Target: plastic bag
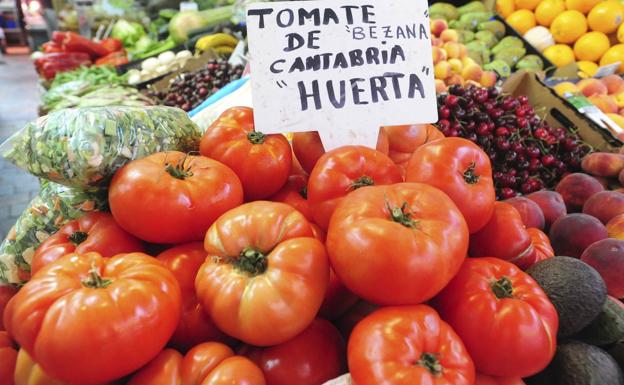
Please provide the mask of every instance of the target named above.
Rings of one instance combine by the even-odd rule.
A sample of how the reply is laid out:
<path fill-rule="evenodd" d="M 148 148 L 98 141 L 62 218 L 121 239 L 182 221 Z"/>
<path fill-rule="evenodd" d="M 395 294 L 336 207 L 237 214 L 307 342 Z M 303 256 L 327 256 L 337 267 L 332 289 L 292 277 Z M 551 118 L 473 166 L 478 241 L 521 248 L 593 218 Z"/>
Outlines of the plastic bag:
<path fill-rule="evenodd" d="M 162 151 L 197 151 L 201 135 L 198 127 L 190 120 L 185 112 L 176 108 L 158 106 L 148 107 L 115 106 L 111 107 L 93 107 L 61 110 L 42 117 L 30 123 L 0 146 L 0 154 L 18 166 L 36 176 L 69 186 L 85 188 L 102 187 L 107 185 L 114 172 L 129 161 Z"/>
<path fill-rule="evenodd" d="M 25 210 L 20 216 L 6 238 L 0 245 L 0 283 L 20 284 L 28 277 L 30 269 L 30 263 L 36 249 L 40 243 L 56 232 L 65 224 L 71 220 L 76 219 L 88 212 L 107 210 L 107 190 L 84 191 L 80 189 L 68 187 L 44 180 L 42 180 L 39 195 L 33 199 Z"/>

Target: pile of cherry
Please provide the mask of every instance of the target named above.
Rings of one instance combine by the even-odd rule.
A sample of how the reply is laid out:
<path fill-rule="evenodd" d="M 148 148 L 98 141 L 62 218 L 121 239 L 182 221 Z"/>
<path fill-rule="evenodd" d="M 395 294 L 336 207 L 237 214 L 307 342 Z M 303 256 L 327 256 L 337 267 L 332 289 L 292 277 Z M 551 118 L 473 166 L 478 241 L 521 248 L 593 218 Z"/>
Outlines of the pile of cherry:
<path fill-rule="evenodd" d="M 449 87 L 448 93 L 438 94 L 439 121 L 437 125 L 445 136 L 458 136 L 476 142 L 491 158 L 494 181 L 498 198 L 505 199 L 522 194 L 528 194 L 546 188 L 552 188 L 565 176 L 580 170 L 583 157 L 591 151 L 591 147 L 583 143 L 577 134 L 560 127 L 556 128 L 550 126 L 537 115 L 525 96 L 516 97 L 502 94 L 497 88 L 465 87 L 457 85 Z"/>

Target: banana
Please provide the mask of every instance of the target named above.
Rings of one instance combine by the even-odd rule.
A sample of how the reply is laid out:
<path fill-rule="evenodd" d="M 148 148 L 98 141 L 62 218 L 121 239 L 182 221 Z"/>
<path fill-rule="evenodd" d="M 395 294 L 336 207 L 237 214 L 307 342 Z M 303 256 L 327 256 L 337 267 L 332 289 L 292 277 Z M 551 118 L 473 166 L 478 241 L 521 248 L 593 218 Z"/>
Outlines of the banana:
<path fill-rule="evenodd" d="M 220 55 L 227 56 L 231 55 L 234 51 L 234 48 L 230 46 L 218 46 L 220 47 L 216 47 L 212 48 L 216 53 Z"/>
<path fill-rule="evenodd" d="M 234 36 L 224 33 L 218 33 L 206 36 L 199 39 L 196 44 L 195 48 L 199 50 L 204 51 L 214 48 L 226 46 L 233 48 L 238 44 L 238 40 Z"/>

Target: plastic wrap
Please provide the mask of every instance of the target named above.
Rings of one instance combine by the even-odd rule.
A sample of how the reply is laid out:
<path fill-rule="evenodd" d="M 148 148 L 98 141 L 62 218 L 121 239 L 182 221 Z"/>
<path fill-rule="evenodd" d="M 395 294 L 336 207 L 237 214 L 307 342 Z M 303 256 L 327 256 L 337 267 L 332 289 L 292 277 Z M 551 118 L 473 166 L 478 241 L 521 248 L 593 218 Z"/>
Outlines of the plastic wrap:
<path fill-rule="evenodd" d="M 0 146 L 0 154 L 21 168 L 36 176 L 69 186 L 87 189 L 97 187 L 105 187 L 116 170 L 128 162 L 161 151 L 197 151 L 201 135 L 198 127 L 190 120 L 185 112 L 179 109 L 159 106 L 147 107 L 113 106 L 115 107 L 93 107 L 61 110 L 42 117 L 30 123 Z"/>
<path fill-rule="evenodd" d="M 0 283 L 20 284 L 28 275 L 31 260 L 38 245 L 57 231 L 65 224 L 71 220 L 78 218 L 88 212 L 95 211 L 101 211 L 107 209 L 107 190 L 100 190 L 86 191 L 57 184 L 42 179 L 39 195 L 33 199 L 18 219 L 6 238 L 0 245 Z"/>

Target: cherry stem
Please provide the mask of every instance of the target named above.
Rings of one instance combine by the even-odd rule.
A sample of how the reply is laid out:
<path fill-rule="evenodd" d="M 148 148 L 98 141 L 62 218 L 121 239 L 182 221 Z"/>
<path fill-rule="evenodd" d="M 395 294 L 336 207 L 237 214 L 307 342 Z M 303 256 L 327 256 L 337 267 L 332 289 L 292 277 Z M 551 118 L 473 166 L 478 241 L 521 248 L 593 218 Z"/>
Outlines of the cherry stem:
<path fill-rule="evenodd" d="M 429 353 L 423 353 L 419 361 L 417 361 L 417 365 L 421 366 L 427 369 L 432 375 L 436 376 L 440 376 L 443 372 L 443 368 L 441 364 L 437 358 L 435 354 Z"/>
<path fill-rule="evenodd" d="M 266 135 L 260 132 L 254 131 L 250 131 L 247 135 L 248 140 L 253 144 L 260 144 L 264 143 L 266 136 Z"/>
<path fill-rule="evenodd" d="M 73 233 L 68 237 L 69 241 L 70 241 L 76 245 L 78 245 L 84 242 L 88 237 L 88 233 L 80 231 L 77 231 Z"/>
<path fill-rule="evenodd" d="M 464 179 L 466 183 L 471 184 L 475 184 L 479 182 L 480 178 L 480 176 L 475 174 L 475 170 L 476 166 L 475 162 L 472 162 L 463 174 Z"/>
<path fill-rule="evenodd" d="M 248 248 L 243 249 L 237 258 L 232 258 L 231 263 L 239 270 L 248 274 L 252 276 L 256 276 L 262 274 L 267 270 L 268 266 L 268 260 L 266 256 L 261 252 L 257 250 L 248 247 Z"/>
<path fill-rule="evenodd" d="M 509 298 L 513 298 L 513 286 L 511 280 L 507 277 L 504 276 L 491 284 L 491 288 L 495 295 L 498 299 Z"/>

